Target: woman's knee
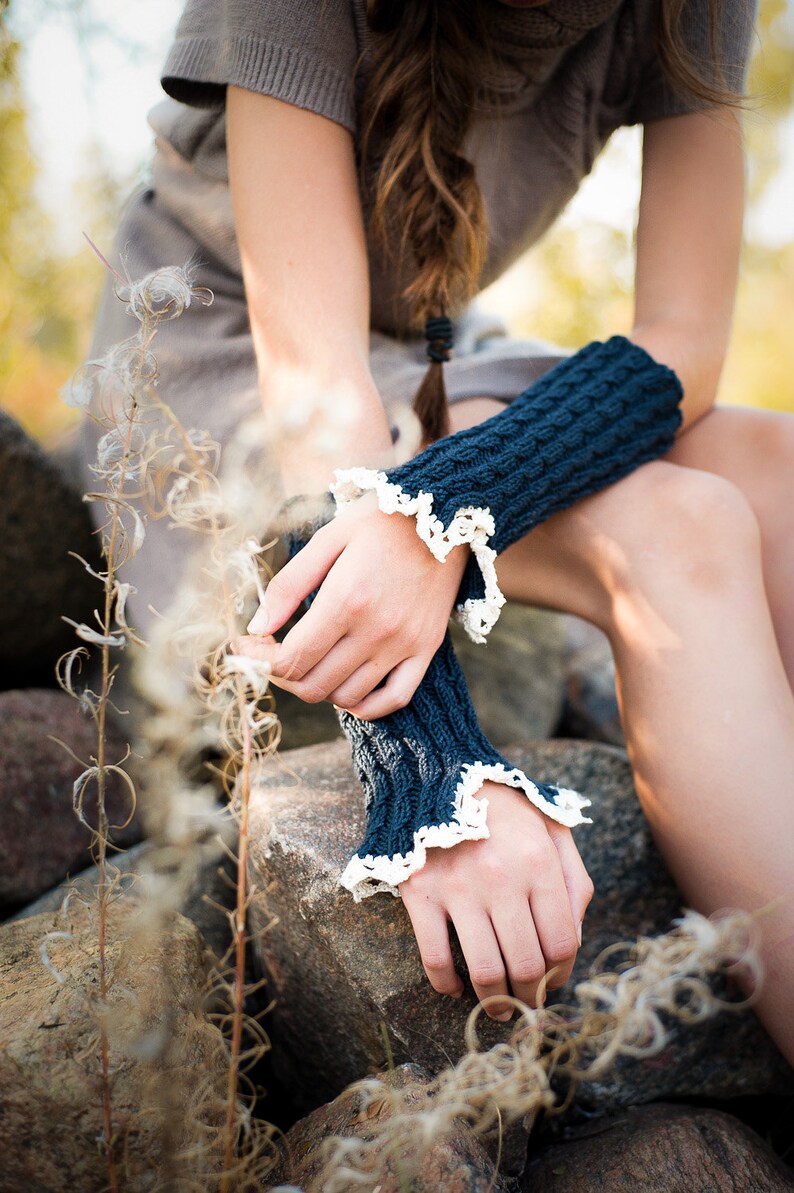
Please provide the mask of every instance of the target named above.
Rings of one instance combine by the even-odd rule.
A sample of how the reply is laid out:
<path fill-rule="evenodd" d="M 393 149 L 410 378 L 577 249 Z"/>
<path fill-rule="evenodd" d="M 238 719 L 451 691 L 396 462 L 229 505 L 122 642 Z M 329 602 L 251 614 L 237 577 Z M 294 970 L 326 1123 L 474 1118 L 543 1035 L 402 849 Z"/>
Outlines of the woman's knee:
<path fill-rule="evenodd" d="M 654 460 L 593 498 L 590 514 L 598 526 L 601 545 L 599 561 L 606 587 L 611 591 L 644 590 L 672 582 L 715 594 L 732 578 L 749 567 L 760 566 L 760 535 L 758 521 L 747 499 L 735 484 L 715 474 Z"/>
<path fill-rule="evenodd" d="M 794 414 L 740 407 L 715 407 L 681 434 L 665 459 L 672 463 L 716 473 L 732 481 L 747 497 L 761 526 L 762 535 L 773 540 L 781 534 L 790 534 L 794 521 L 794 504 L 791 500 L 791 479 L 794 474 Z"/>
<path fill-rule="evenodd" d="M 754 509 L 764 537 L 772 544 L 790 535 L 794 526 L 794 502 L 792 498 L 792 479 L 794 475 L 794 415 L 781 412 L 746 410 L 742 433 L 736 438 L 746 445 L 747 463 L 743 472 L 747 472 L 747 482 L 739 481 Z"/>

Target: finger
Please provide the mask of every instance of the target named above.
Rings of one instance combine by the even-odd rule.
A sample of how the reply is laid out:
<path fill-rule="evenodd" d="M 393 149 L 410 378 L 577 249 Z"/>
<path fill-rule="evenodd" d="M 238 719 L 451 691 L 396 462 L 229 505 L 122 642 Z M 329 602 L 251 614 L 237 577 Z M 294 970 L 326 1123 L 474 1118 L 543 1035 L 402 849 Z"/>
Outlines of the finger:
<path fill-rule="evenodd" d="M 347 586 L 345 562 L 339 559 L 328 573 L 311 607 L 285 637 L 273 665 L 276 676 L 293 680 L 302 678 L 325 657 L 336 643 L 348 635 L 354 640 L 353 630 L 360 630 L 354 637 L 358 644 L 358 654 L 349 674 L 368 660 L 372 652 L 372 636 L 363 620 L 371 598 L 361 584 L 352 593 Z"/>
<path fill-rule="evenodd" d="M 377 689 L 378 685 L 388 676 L 391 669 L 387 662 L 373 659 L 360 667 L 335 689 L 328 697 L 338 708 L 349 711 Z"/>
<path fill-rule="evenodd" d="M 274 666 L 271 672 L 272 682 L 277 686 L 294 694 L 310 704 L 333 698 L 332 693 L 352 677 L 373 663 L 368 659 L 363 666 L 359 666 L 359 657 L 362 650 L 368 649 L 367 644 L 350 637 L 345 637 L 335 644 L 320 662 L 309 670 L 300 678 L 275 674 L 278 669 Z M 376 684 L 388 671 L 388 663 L 376 666 L 371 670 Z"/>
<path fill-rule="evenodd" d="M 549 824 L 549 832 L 558 852 L 572 913 L 572 917 L 577 930 L 578 944 L 582 944 L 582 923 L 588 906 L 594 894 L 594 886 L 581 858 L 572 833 L 563 826 Z"/>
<path fill-rule="evenodd" d="M 271 634 L 283 626 L 306 598 L 321 584 L 346 545 L 341 537 L 332 533 L 322 533 L 329 528 L 322 528 L 267 584 L 264 602 L 259 608 L 247 627 L 250 633 Z"/>
<path fill-rule="evenodd" d="M 490 919 L 481 909 L 464 906 L 450 911 L 466 962 L 470 980 L 479 1001 L 508 994 L 506 970 L 493 925 Z M 505 1021 L 511 1017 L 513 1009 L 511 1005 L 495 1001 L 485 1006 L 486 1013 L 492 1018 Z"/>
<path fill-rule="evenodd" d="M 513 995 L 531 1007 L 537 1006 L 538 985 L 546 975 L 546 964 L 532 916 L 528 900 L 492 908 L 491 917 Z"/>
<path fill-rule="evenodd" d="M 346 709 L 359 719 L 368 720 L 375 720 L 407 706 L 423 678 L 430 660 L 424 657 L 413 656 L 404 660 L 392 669 L 386 684 L 363 698 L 360 703 Z"/>
<path fill-rule="evenodd" d="M 426 896 L 413 897 L 406 889 L 403 893 L 403 900 L 409 915 L 418 945 L 423 967 L 433 989 L 440 993 L 460 998 L 464 989 L 462 980 L 455 970 L 450 946 L 447 916 L 440 906 L 429 901 Z"/>
<path fill-rule="evenodd" d="M 253 636 L 244 635 L 231 640 L 229 646 L 231 653 L 243 655 L 260 661 L 271 662 L 275 653 L 278 644 L 272 636 L 265 637 L 257 635 Z"/>
<path fill-rule="evenodd" d="M 547 867 L 530 892 L 530 905 L 535 927 L 546 964 L 547 973 L 553 970 L 548 979 L 548 989 L 555 989 L 565 984 L 570 976 L 578 947 L 578 939 L 561 867 L 557 866 L 555 873 Z"/>

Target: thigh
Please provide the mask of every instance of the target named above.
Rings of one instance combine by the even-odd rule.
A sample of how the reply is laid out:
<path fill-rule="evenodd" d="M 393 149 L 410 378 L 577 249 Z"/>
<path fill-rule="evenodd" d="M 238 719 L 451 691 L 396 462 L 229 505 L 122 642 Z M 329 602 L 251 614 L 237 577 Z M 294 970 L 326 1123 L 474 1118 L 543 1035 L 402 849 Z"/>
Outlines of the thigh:
<path fill-rule="evenodd" d="M 728 480 L 741 490 L 753 510 L 764 538 L 778 540 L 782 534 L 789 535 L 794 527 L 794 414 L 741 407 L 716 405 L 678 437 L 672 449 L 664 458 L 668 462 L 713 473 Z"/>
<path fill-rule="evenodd" d="M 611 601 L 605 560 L 609 554 L 613 537 L 622 538 L 621 524 L 627 510 L 637 510 L 637 498 L 617 500 L 606 490 L 551 516 L 499 556 L 496 566 L 500 587 L 508 599 L 530 605 L 575 614 L 606 630 L 610 619 Z M 505 404 L 493 398 L 482 397 L 456 402 L 449 407 L 452 433 L 478 424 L 504 409 Z"/>

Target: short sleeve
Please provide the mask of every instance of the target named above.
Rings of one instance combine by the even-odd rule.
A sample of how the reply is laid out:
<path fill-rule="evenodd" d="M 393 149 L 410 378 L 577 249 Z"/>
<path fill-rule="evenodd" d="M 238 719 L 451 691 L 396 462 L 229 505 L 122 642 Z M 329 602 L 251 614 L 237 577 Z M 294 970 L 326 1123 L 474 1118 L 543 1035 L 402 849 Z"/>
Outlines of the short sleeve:
<path fill-rule="evenodd" d="M 222 107 L 227 84 L 270 95 L 325 116 L 355 132 L 354 73 L 358 54 L 353 0 L 187 0 L 161 75 L 161 84 L 168 95 L 183 103 L 203 108 Z"/>
<path fill-rule="evenodd" d="M 685 0 L 681 20 L 681 31 L 683 42 L 705 74 L 718 81 L 710 64 L 716 59 L 721 67 L 726 84 L 739 95 L 745 94 L 748 67 L 751 54 L 758 0 L 723 0 L 714 6 L 717 11 L 714 39 L 715 53 L 711 52 L 710 0 Z M 640 72 L 638 88 L 625 123 L 629 124 L 644 123 L 663 117 L 700 110 L 708 106 L 704 101 L 677 91 L 665 75 L 657 49 L 655 31 L 647 39 L 652 42 L 650 54 L 644 57 Z"/>

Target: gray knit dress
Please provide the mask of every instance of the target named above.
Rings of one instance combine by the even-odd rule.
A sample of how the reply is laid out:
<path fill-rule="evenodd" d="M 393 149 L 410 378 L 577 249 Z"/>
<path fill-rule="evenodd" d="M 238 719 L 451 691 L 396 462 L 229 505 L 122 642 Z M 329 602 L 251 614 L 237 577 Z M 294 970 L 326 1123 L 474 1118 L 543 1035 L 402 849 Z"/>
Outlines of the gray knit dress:
<path fill-rule="evenodd" d="M 222 445 L 259 402 L 256 368 L 228 184 L 224 104 L 227 83 L 273 96 L 322 115 L 358 135 L 360 102 L 368 71 L 370 39 L 363 0 L 188 0 L 161 76 L 168 98 L 149 114 L 156 141 L 149 180 L 128 199 L 118 233 L 117 251 L 132 279 L 163 266 L 196 262 L 196 283 L 210 288 L 216 296 L 211 307 L 193 306 L 158 332 L 156 348 L 162 394 L 186 424 L 208 430 Z M 477 110 L 464 149 L 475 167 L 489 217 L 489 248 L 482 286 L 493 281 L 548 229 L 575 193 L 614 129 L 695 110 L 698 103 L 674 94 L 662 73 L 654 37 L 655 0 L 551 0 L 538 8 L 513 8 L 493 0 L 492 31 L 499 111 Z M 458 320 L 455 353 L 444 372 L 451 402 L 478 395 L 509 401 L 561 358 L 567 350 L 538 341 L 509 339 L 502 324 L 477 312 L 475 305 Z M 411 401 L 426 366 L 423 341 L 406 333 L 401 278 L 376 245 L 369 243 L 372 375 L 387 409 L 398 422 L 398 409 Z M 138 591 L 133 612 L 145 633 L 150 605 L 164 611 L 184 563 L 182 541 L 156 522 L 149 529 L 146 549 L 127 571 Z M 754 0 L 722 0 L 720 54 L 730 84 L 743 90 L 754 18 Z M 134 331 L 132 319 L 108 290 L 101 303 L 91 355 L 95 358 Z M 693 53 L 704 56 L 709 0 L 688 0 L 684 13 L 684 34 Z M 86 478 L 95 452 L 94 426 L 86 419 L 81 447 Z"/>

